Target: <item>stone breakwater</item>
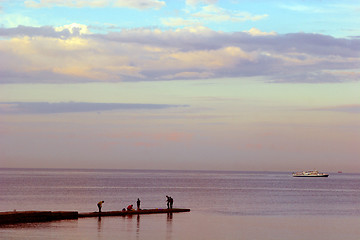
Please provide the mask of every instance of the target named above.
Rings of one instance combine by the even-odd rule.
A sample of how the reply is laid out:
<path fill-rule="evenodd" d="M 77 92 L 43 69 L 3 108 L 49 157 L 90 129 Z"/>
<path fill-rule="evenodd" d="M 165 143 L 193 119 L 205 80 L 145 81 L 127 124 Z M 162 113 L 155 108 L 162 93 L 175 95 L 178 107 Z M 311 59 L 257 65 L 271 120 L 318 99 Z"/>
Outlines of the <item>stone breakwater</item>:
<path fill-rule="evenodd" d="M 9 224 L 23 223 L 38 222 L 44 222 L 62 220 L 68 220 L 88 217 L 123 216 L 129 215 L 150 214 L 172 213 L 185 212 L 190 212 L 190 209 L 185 209 L 175 208 L 173 209 L 148 209 L 129 211 L 109 211 L 98 213 L 100 212 L 95 212 L 79 213 L 75 211 L 26 211 L 0 212 L 0 225 Z"/>
<path fill-rule="evenodd" d="M 25 211 L 17 212 L 13 211 L 15 212 L 1 212 L 0 215 L 0 225 L 5 224 L 27 223 L 30 222 L 43 222 L 59 220 L 74 219 L 78 219 L 78 212 L 66 212 L 60 211 L 56 212 L 48 211 Z"/>

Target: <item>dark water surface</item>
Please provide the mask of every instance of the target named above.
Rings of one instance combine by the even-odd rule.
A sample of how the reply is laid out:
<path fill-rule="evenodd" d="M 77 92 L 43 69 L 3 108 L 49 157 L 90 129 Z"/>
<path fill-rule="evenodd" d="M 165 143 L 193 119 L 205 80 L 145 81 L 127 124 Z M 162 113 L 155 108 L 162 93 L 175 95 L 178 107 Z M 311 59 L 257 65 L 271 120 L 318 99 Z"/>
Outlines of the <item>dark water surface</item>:
<path fill-rule="evenodd" d="M 137 198 L 142 199 L 141 208 L 166 208 L 166 194 L 174 197 L 174 207 L 191 208 L 191 213 L 167 214 L 126 217 L 106 217 L 54 222 L 5 226 L 0 228 L 0 239 L 210 239 L 303 239 L 317 235 L 331 239 L 360 239 L 360 178 L 360 174 L 332 174 L 327 178 L 292 178 L 291 173 L 273 172 L 230 172 L 110 170 L 0 169 L 0 211 L 42 210 L 91 212 L 97 210 L 96 203 L 104 199 L 103 211 L 120 210 L 130 204 L 136 205 Z"/>

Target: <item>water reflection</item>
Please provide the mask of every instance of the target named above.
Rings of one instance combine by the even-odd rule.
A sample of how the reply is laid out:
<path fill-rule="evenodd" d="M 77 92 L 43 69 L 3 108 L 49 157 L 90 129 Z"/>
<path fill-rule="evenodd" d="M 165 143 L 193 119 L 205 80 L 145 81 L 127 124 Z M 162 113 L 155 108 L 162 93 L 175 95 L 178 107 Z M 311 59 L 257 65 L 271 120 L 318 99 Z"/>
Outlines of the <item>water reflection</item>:
<path fill-rule="evenodd" d="M 92 228 L 88 224 L 92 223 L 93 228 L 93 235 L 90 239 L 115 239 L 112 237 L 117 236 L 122 237 L 126 239 L 157 239 L 161 236 L 162 239 L 171 240 L 175 240 L 175 229 L 173 226 L 175 217 L 173 213 L 165 213 L 167 214 L 151 215 L 144 215 L 138 214 L 134 215 L 130 215 L 119 217 L 97 217 L 91 220 L 91 218 L 87 219 L 82 219 L 78 221 L 83 225 Z M 91 231 L 87 231 L 83 233 L 91 235 Z M 109 237 L 111 238 L 104 238 Z"/>
<path fill-rule="evenodd" d="M 101 216 L 99 216 L 98 219 L 98 232 L 101 232 L 101 227 L 102 229 L 101 224 Z"/>
<path fill-rule="evenodd" d="M 133 221 L 133 215 L 127 215 L 126 217 L 125 215 L 126 223 L 126 230 L 130 233 L 134 232 L 133 231 L 133 224 L 134 226 Z"/>
<path fill-rule="evenodd" d="M 170 240 L 171 238 L 172 240 L 172 227 L 173 213 L 167 213 L 167 217 L 166 232 L 166 239 Z"/>
<path fill-rule="evenodd" d="M 140 216 L 138 213 L 137 217 L 136 228 L 136 238 L 139 239 L 140 227 Z"/>
<path fill-rule="evenodd" d="M 99 239 L 101 237 L 102 225 L 101 221 L 101 217 L 99 214 L 97 224 L 98 235 L 97 233 Z"/>

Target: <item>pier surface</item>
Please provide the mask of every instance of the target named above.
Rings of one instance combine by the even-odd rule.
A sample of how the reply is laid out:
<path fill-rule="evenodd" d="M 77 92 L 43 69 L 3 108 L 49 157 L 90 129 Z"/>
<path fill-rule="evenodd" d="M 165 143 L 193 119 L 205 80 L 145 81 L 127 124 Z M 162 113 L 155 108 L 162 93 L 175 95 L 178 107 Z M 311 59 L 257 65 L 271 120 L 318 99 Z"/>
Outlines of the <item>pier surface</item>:
<path fill-rule="evenodd" d="M 75 211 L 24 211 L 0 212 L 0 225 L 9 224 L 23 223 L 36 222 L 44 222 L 60 220 L 65 220 L 83 218 L 89 217 L 118 216 L 134 215 L 145 214 L 152 214 L 171 213 L 186 212 L 190 212 L 190 209 L 185 209 L 175 208 L 173 209 L 147 209 L 128 211 L 109 211 L 98 213 L 100 212 L 91 212 L 79 213 Z"/>
<path fill-rule="evenodd" d="M 190 212 L 190 209 L 186 209 L 174 208 L 172 209 L 146 209 L 127 211 L 114 211 L 100 212 L 102 213 L 97 212 L 83 213 L 79 213 L 79 218 L 89 217 L 108 216 L 124 216 L 129 215 L 148 214 L 154 214 L 169 213 L 186 212 Z"/>

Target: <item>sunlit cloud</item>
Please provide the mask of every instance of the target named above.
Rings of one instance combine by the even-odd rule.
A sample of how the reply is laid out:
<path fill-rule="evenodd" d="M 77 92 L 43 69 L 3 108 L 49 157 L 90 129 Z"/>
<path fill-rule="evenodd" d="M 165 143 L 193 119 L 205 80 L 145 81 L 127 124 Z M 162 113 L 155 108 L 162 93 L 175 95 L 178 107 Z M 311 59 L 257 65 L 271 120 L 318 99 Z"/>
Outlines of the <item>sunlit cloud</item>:
<path fill-rule="evenodd" d="M 117 0 L 116 2 L 115 0 L 114 6 L 119 7 L 125 7 L 139 9 L 148 9 L 150 8 L 155 9 L 159 9 L 165 6 L 166 5 L 165 1 L 151 0 L 134 0 L 130 1 L 126 0 Z"/>
<path fill-rule="evenodd" d="M 162 24 L 166 26 L 172 27 L 187 26 L 192 26 L 199 25 L 202 23 L 199 20 L 194 18 L 190 19 L 186 19 L 178 17 L 176 18 L 169 18 L 161 19 Z"/>
<path fill-rule="evenodd" d="M 80 0 L 64 0 L 60 1 L 56 0 L 28 0 L 24 1 L 26 7 L 33 8 L 52 7 L 56 6 L 63 7 L 79 7 L 77 8 L 84 7 L 102 7 L 106 6 L 109 2 L 108 0 L 98 0 L 94 1 Z"/>
<path fill-rule="evenodd" d="M 72 34 L 78 33 L 79 35 L 84 34 L 89 34 L 90 32 L 87 26 L 82 24 L 73 23 L 71 24 L 62 26 L 53 28 L 58 32 L 61 32 L 65 30 L 67 30 Z"/>
<path fill-rule="evenodd" d="M 344 39 L 318 34 L 297 33 L 284 35 L 273 32 L 263 32 L 257 29 L 253 28 L 248 31 L 229 33 L 212 30 L 203 26 L 189 27 L 173 30 L 148 29 L 144 28 L 124 30 L 117 32 L 110 32 L 105 34 L 91 33 L 85 25 L 74 23 L 69 25 L 54 28 L 50 27 L 29 27 L 21 26 L 14 28 L 0 28 L 0 50 L 1 54 L 0 77 L 0 83 L 67 82 L 74 82 L 99 81 L 103 82 L 136 81 L 219 78 L 226 77 L 247 77 L 251 76 L 266 77 L 268 81 L 280 83 L 287 82 L 297 82 L 312 83 L 358 81 L 359 77 L 360 39 Z"/>
<path fill-rule="evenodd" d="M 258 15 L 254 15 L 247 12 L 225 9 L 213 4 L 203 6 L 200 8 L 194 7 L 199 3 L 197 1 L 191 4 L 194 8 L 183 12 L 187 13 L 182 17 L 176 17 L 164 18 L 160 19 L 165 26 L 175 27 L 184 26 L 194 26 L 205 25 L 209 23 L 237 22 L 253 21 L 257 21 L 262 20 L 269 16 L 266 14 Z"/>
<path fill-rule="evenodd" d="M 271 32 L 263 32 L 258 29 L 254 28 L 249 29 L 251 30 L 245 31 L 244 32 L 248 33 L 253 36 L 264 36 L 277 35 L 277 33 L 273 31 Z"/>
<path fill-rule="evenodd" d="M 210 4 L 214 4 L 218 2 L 218 0 L 186 0 L 186 5 L 192 6 L 196 6 L 200 4 L 205 4 L 209 5 Z"/>
<path fill-rule="evenodd" d="M 221 8 L 215 5 L 207 5 L 209 6 L 204 6 L 200 11 L 192 14 L 192 16 L 197 17 L 206 21 L 224 22 L 227 21 L 237 22 L 252 21 L 259 21 L 269 16 L 267 14 L 257 15 L 253 15 L 247 12 L 236 11 L 232 11 L 227 9 Z"/>
<path fill-rule="evenodd" d="M 153 0 L 134 0 L 130 1 L 122 0 L 97 0 L 93 1 L 83 0 L 38 0 L 39 1 L 31 0 L 25 0 L 25 5 L 30 8 L 44 8 L 57 6 L 58 7 L 71 7 L 75 8 L 92 7 L 94 8 L 99 7 L 120 7 L 125 8 L 146 9 L 150 8 L 155 9 L 160 9 L 166 5 L 165 1 Z"/>

